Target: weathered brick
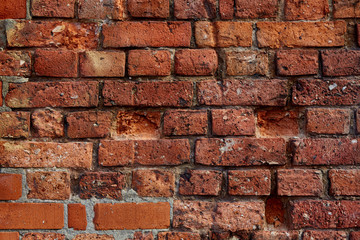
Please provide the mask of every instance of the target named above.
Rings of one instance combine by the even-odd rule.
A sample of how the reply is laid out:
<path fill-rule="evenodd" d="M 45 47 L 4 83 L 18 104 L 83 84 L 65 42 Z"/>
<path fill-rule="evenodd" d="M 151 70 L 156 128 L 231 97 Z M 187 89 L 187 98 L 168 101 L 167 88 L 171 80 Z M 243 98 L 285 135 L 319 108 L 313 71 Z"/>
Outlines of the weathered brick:
<path fill-rule="evenodd" d="M 112 240 L 116 239 L 111 235 L 97 234 L 79 234 L 75 236 L 76 237 L 72 239 L 74 240 Z"/>
<path fill-rule="evenodd" d="M 322 231 L 312 230 L 308 230 L 303 233 L 303 240 L 319 240 L 323 239 L 330 240 L 346 240 L 347 238 L 347 233 L 344 231 Z"/>
<path fill-rule="evenodd" d="M 199 233 L 183 232 L 162 232 L 158 233 L 158 240 L 195 240 L 201 240 L 201 237 Z"/>
<path fill-rule="evenodd" d="M 360 3 L 356 0 L 334 0 L 333 2 L 334 14 L 334 18 L 356 18 L 360 17 Z"/>
<path fill-rule="evenodd" d="M 79 18 L 82 19 L 105 19 L 122 20 L 124 17 L 124 7 L 125 1 L 123 0 L 104 1 L 100 0 L 79 0 L 78 7 Z"/>
<path fill-rule="evenodd" d="M 328 138 L 321 138 L 313 139 L 307 138 L 309 139 L 297 139 L 292 142 L 293 151 L 293 163 L 296 165 L 355 165 L 360 163 L 359 155 L 360 153 L 360 140 L 356 139 L 340 138 L 336 139 Z"/>
<path fill-rule="evenodd" d="M 219 8 L 220 18 L 223 19 L 232 19 L 234 15 L 234 1 L 232 0 L 219 0 Z"/>
<path fill-rule="evenodd" d="M 109 135 L 112 121 L 112 112 L 94 111 L 83 111 L 81 112 L 75 112 L 69 113 L 66 119 L 68 124 L 68 136 L 71 138 L 92 138 L 105 137 Z"/>
<path fill-rule="evenodd" d="M 326 76 L 343 76 L 356 75 L 360 75 L 360 68 L 358 64 L 360 60 L 360 51 L 352 50 L 326 50 L 321 53 L 323 64 L 323 74 Z"/>
<path fill-rule="evenodd" d="M 255 135 L 255 122 L 254 113 L 252 109 L 215 109 L 211 110 L 212 122 L 212 134 L 222 136 L 231 135 Z"/>
<path fill-rule="evenodd" d="M 120 173 L 104 172 L 88 172 L 81 176 L 79 184 L 80 190 L 80 198 L 87 199 L 94 197 L 102 199 L 103 198 L 107 198 L 120 200 L 122 197 L 121 190 L 125 187 L 126 181 L 124 174 Z"/>
<path fill-rule="evenodd" d="M 159 18 L 165 18 L 169 17 L 169 0 L 128 0 L 128 10 L 131 16 L 134 17 Z"/>
<path fill-rule="evenodd" d="M 134 235 L 135 236 L 131 239 L 126 239 L 129 240 L 154 240 L 154 237 L 152 232 L 135 232 Z"/>
<path fill-rule="evenodd" d="M 24 168 L 55 167 L 78 168 L 90 168 L 92 164 L 92 150 L 93 148 L 92 143 L 78 143 L 74 142 L 68 143 L 42 142 L 12 142 L 0 141 L 0 152 L 2 153 L 0 157 L 0 167 L 14 167 L 16 168 L 20 167 Z"/>
<path fill-rule="evenodd" d="M 128 72 L 130 76 L 167 76 L 171 74 L 171 53 L 166 50 L 156 50 L 158 51 L 150 50 L 130 50 L 128 57 Z"/>
<path fill-rule="evenodd" d="M 232 76 L 237 75 L 242 75 L 240 76 L 249 75 L 267 75 L 268 71 L 269 71 L 268 66 L 269 63 L 267 54 L 265 52 L 253 51 L 226 51 L 226 64 L 227 74 Z"/>
<path fill-rule="evenodd" d="M 298 123 L 299 117 L 299 113 L 295 110 L 288 110 L 290 111 L 282 110 L 262 110 L 257 113 L 257 121 L 259 133 L 263 136 L 294 136 L 298 135 L 299 131 L 299 127 Z"/>
<path fill-rule="evenodd" d="M 211 139 L 200 139 L 196 141 L 195 160 L 197 164 L 221 166 L 241 166 L 264 165 L 282 165 L 286 163 L 286 159 L 285 154 L 286 150 L 285 141 L 279 138 L 255 139 L 256 138 L 231 138 L 223 139 L 213 138 Z"/>
<path fill-rule="evenodd" d="M 228 172 L 228 193 L 231 195 L 270 195 L 271 187 L 271 174 L 269 170 L 232 170 Z"/>
<path fill-rule="evenodd" d="M 0 112 L 0 137 L 5 138 L 20 138 L 24 137 L 25 138 L 29 137 L 30 125 L 30 113 L 26 112 Z"/>
<path fill-rule="evenodd" d="M 278 4 L 278 0 L 255 0 L 251 1 L 241 0 L 236 0 L 235 3 L 236 9 L 235 16 L 239 18 L 271 18 L 276 17 L 277 13 Z"/>
<path fill-rule="evenodd" d="M 341 169 L 331 169 L 333 170 L 329 170 L 330 188 L 330 193 L 331 195 L 340 196 L 360 196 L 360 170 L 356 169 L 349 170 Z"/>
<path fill-rule="evenodd" d="M 292 89 L 292 102 L 296 105 L 308 106 L 315 105 L 358 105 L 360 102 L 360 85 L 358 81 L 348 80 L 332 80 L 328 81 L 320 80 L 298 80 L 294 85 Z"/>
<path fill-rule="evenodd" d="M 137 170 L 133 171 L 132 178 L 132 188 L 137 192 L 139 196 L 146 197 L 169 197 L 173 196 L 175 187 L 175 177 L 174 173 L 170 171 L 156 170 Z"/>
<path fill-rule="evenodd" d="M 26 178 L 27 176 L 27 184 L 29 191 L 27 197 L 30 199 L 44 199 L 61 200 L 65 200 L 70 198 L 71 189 L 70 188 L 70 174 L 66 172 L 43 172 L 37 171 L 39 172 L 28 172 Z"/>
<path fill-rule="evenodd" d="M 75 14 L 75 0 L 56 1 L 50 0 L 33 0 L 31 3 L 31 12 L 32 16 L 45 17 L 55 17 L 70 18 L 74 18 Z"/>
<path fill-rule="evenodd" d="M 316 200 L 302 200 L 290 202 L 290 215 L 291 227 L 294 229 L 306 228 L 307 227 L 322 229 L 327 228 L 337 228 L 335 229 L 346 228 L 359 227 L 360 223 L 360 201 L 350 201 L 346 200 L 338 201 Z"/>
<path fill-rule="evenodd" d="M 56 233 L 48 233 L 50 232 L 44 233 L 38 233 L 33 232 L 29 233 L 26 233 L 22 238 L 22 240 L 65 240 L 65 236 L 64 234 Z"/>
<path fill-rule="evenodd" d="M 3 94 L 1 94 L 0 94 L 0 106 L 2 106 L 3 102 Z M 3 91 L 2 86 L 2 81 L 0 81 L 0 87 L 1 93 L 2 93 L 2 89 Z"/>
<path fill-rule="evenodd" d="M 322 134 L 348 134 L 350 130 L 350 113 L 351 113 L 349 109 L 335 109 L 317 108 L 312 109 L 308 109 L 306 113 L 306 117 L 307 121 L 306 124 L 306 128 L 309 133 Z"/>
<path fill-rule="evenodd" d="M 164 128 L 163 133 L 166 135 L 206 135 L 208 128 L 207 110 L 169 110 L 164 113 Z"/>
<path fill-rule="evenodd" d="M 195 34 L 196 44 L 200 47 L 250 47 L 252 44 L 252 23 L 248 22 L 225 22 L 221 21 L 210 23 L 212 22 L 200 21 L 195 23 Z"/>
<path fill-rule="evenodd" d="M 10 203 L 0 202 L 0 229 L 60 229 L 64 227 L 64 205 L 59 203 Z"/>
<path fill-rule="evenodd" d="M 97 82 L 83 82 L 79 81 L 75 82 L 53 82 L 28 82 L 18 84 L 14 83 L 9 83 L 9 91 L 5 99 L 6 105 L 12 108 L 27 108 L 50 107 L 93 107 L 98 105 L 98 97 L 99 87 Z"/>
<path fill-rule="evenodd" d="M 0 176 L 0 200 L 15 200 L 19 199 L 22 195 L 22 175 L 20 174 L 11 174 L 1 173 Z"/>
<path fill-rule="evenodd" d="M 199 1 L 197 0 L 174 0 L 174 14 L 177 19 L 189 19 L 210 18 L 215 18 L 216 16 L 216 0 Z"/>
<path fill-rule="evenodd" d="M 354 231 L 350 233 L 350 240 L 356 240 L 360 239 L 360 231 L 356 232 L 355 233 Z"/>
<path fill-rule="evenodd" d="M 294 47 L 328 47 L 343 46 L 345 42 L 344 36 L 346 32 L 346 23 L 343 21 L 336 21 L 334 22 L 258 22 L 257 25 L 258 30 L 257 33 L 257 38 L 259 47 L 268 47 L 272 48 L 287 47 L 293 48 Z"/>
<path fill-rule="evenodd" d="M 30 76 L 31 74 L 31 56 L 29 52 L 15 51 L 0 51 L 0 76 Z"/>
<path fill-rule="evenodd" d="M 198 102 L 202 105 L 207 105 L 218 106 L 227 105 L 231 106 L 240 105 L 273 106 L 285 106 L 288 95 L 287 80 L 279 80 L 273 79 L 269 80 L 261 79 L 254 79 L 252 80 L 224 80 L 220 82 L 214 80 L 202 81 L 197 84 L 197 94 Z"/>
<path fill-rule="evenodd" d="M 285 19 L 288 20 L 316 20 L 324 18 L 330 11 L 329 10 L 329 5 L 327 0 L 304 0 L 306 1 L 298 0 L 286 0 L 285 3 L 284 11 Z"/>
<path fill-rule="evenodd" d="M 26 21 L 28 20 L 18 21 L 12 20 L 7 22 L 6 28 L 7 42 L 9 47 L 65 47 L 69 49 L 93 49 L 97 47 L 98 43 L 98 26 L 94 23 L 81 23 L 58 21 Z"/>
<path fill-rule="evenodd" d="M 214 75 L 217 69 L 218 65 L 218 60 L 216 51 L 212 49 L 187 49 L 185 50 L 180 50 L 176 51 L 175 58 L 175 73 L 179 75 L 187 75 L 185 76 L 192 75 L 198 76 L 209 75 Z"/>
<path fill-rule="evenodd" d="M 0 19 L 17 19 L 26 18 L 26 0 L 15 0 L 17 1 L 11 0 L 3 0 L 1 3 L 2 5 L 0 9 Z"/>
<path fill-rule="evenodd" d="M 323 188 L 322 175 L 321 171 L 315 170 L 288 169 L 288 170 L 282 169 L 277 171 L 277 192 L 279 196 L 318 196 L 323 193 Z"/>
<path fill-rule="evenodd" d="M 299 238 L 299 233 L 296 231 L 257 231 L 253 236 L 252 240 L 298 240 Z"/>
<path fill-rule="evenodd" d="M 284 50 L 276 52 L 277 75 L 287 76 L 310 75 L 314 75 L 318 73 L 319 64 L 318 57 L 318 51 L 314 50 Z"/>
<path fill-rule="evenodd" d="M 73 204 L 68 204 L 68 228 L 72 228 L 75 230 L 86 230 L 87 224 L 86 213 L 86 209 L 85 205 L 79 203 L 75 203 Z"/>
<path fill-rule="evenodd" d="M 159 202 L 157 203 L 114 203 L 116 204 L 108 203 L 99 203 L 95 205 L 94 209 L 95 215 L 94 219 L 95 229 L 98 230 L 125 229 L 164 229 L 169 228 L 170 224 L 170 204 L 167 202 Z"/>
<path fill-rule="evenodd" d="M 281 198 L 275 197 L 268 197 L 266 201 L 265 214 L 267 223 L 275 227 L 277 227 L 282 226 L 285 222 L 285 213 L 286 215 L 285 203 L 283 203 Z M 273 239 L 276 240 L 278 239 Z"/>
<path fill-rule="evenodd" d="M 139 82 L 135 83 L 131 82 L 105 81 L 103 90 L 104 102 L 104 106 L 138 106 L 161 107 L 169 106 L 178 107 L 192 106 L 193 90 L 193 86 L 192 82 L 185 81 L 169 82 Z"/>
<path fill-rule="evenodd" d="M 47 50 L 37 49 L 35 53 L 34 69 L 37 76 L 63 77 L 77 77 L 78 73 L 77 71 L 78 67 L 78 54 L 72 51 L 62 50 Z"/>
<path fill-rule="evenodd" d="M 64 118 L 61 112 L 50 108 L 46 109 L 43 109 L 45 110 L 39 109 L 34 111 L 31 116 L 32 124 L 34 131 L 34 135 L 38 137 L 50 137 L 54 138 L 59 137 L 63 137 L 64 135 Z"/>
<path fill-rule="evenodd" d="M 5 48 L 6 46 L 6 35 L 5 24 L 6 20 L 1 20 L 0 18 L 0 48 Z"/>
<path fill-rule="evenodd" d="M 120 51 L 115 52 L 103 51 L 87 51 L 80 55 L 80 72 L 82 76 L 89 77 L 123 77 L 125 74 L 125 67 L 126 57 L 124 52 Z"/>
<path fill-rule="evenodd" d="M 179 189 L 179 193 L 182 195 L 208 195 L 217 196 L 220 194 L 222 182 L 222 171 L 194 170 L 188 170 L 182 174 L 181 174 L 180 178 Z"/>
<path fill-rule="evenodd" d="M 103 26 L 103 31 L 104 41 L 103 43 L 104 47 L 175 47 L 189 47 L 191 38 L 191 26 L 190 22 L 119 22 Z"/>
<path fill-rule="evenodd" d="M 0 232 L 0 239 L 5 240 L 19 240 L 19 233 L 17 232 Z M 23 239 L 25 240 L 25 238 L 21 238 Z"/>
<path fill-rule="evenodd" d="M 102 140 L 99 145 L 98 157 L 99 159 L 99 164 L 103 166 L 123 166 L 132 164 L 134 162 L 135 152 L 135 141 L 125 141 L 127 140 L 120 141 L 116 141 Z"/>

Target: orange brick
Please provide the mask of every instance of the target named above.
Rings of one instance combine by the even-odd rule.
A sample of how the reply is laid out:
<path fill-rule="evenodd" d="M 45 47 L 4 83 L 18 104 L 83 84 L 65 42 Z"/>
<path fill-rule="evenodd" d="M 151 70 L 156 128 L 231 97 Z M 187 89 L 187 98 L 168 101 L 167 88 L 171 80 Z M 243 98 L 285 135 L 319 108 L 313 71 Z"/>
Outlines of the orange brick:
<path fill-rule="evenodd" d="M 0 19 L 15 19 L 26 18 L 26 0 L 2 0 L 1 2 L 0 15 Z"/>
<path fill-rule="evenodd" d="M 0 200 L 15 200 L 19 199 L 22 195 L 22 175 L 20 174 L 11 174 L 1 173 L 0 176 Z"/>
<path fill-rule="evenodd" d="M 86 230 L 87 224 L 86 213 L 86 209 L 85 205 L 81 204 L 68 204 L 68 226 L 69 228 L 73 228 L 75 230 Z"/>
<path fill-rule="evenodd" d="M 0 239 L 3 240 L 19 240 L 19 233 L 17 232 L 0 232 Z"/>

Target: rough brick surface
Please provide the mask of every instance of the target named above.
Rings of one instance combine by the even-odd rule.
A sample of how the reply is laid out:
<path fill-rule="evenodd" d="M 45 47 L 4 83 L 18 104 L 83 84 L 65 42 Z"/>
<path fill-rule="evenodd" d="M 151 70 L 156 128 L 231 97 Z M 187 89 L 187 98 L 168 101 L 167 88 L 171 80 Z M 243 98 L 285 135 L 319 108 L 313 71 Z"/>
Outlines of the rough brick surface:
<path fill-rule="evenodd" d="M 270 195 L 271 185 L 271 174 L 269 170 L 232 170 L 228 172 L 228 191 L 230 195 Z"/>
<path fill-rule="evenodd" d="M 5 138 L 25 138 L 29 136 L 30 128 L 30 113 L 26 112 L 0 112 L 0 137 Z"/>
<path fill-rule="evenodd" d="M 360 238 L 360 232 L 354 232 L 356 231 L 350 233 L 350 240 L 356 240 Z"/>
<path fill-rule="evenodd" d="M 232 19 L 234 15 L 234 1 L 232 0 L 219 0 L 219 10 L 220 18 L 223 19 Z"/>
<path fill-rule="evenodd" d="M 340 196 L 359 196 L 360 194 L 360 170 L 357 169 L 351 170 L 334 169 L 329 171 L 329 177 L 331 186 L 330 189 L 330 193 L 331 195 Z"/>
<path fill-rule="evenodd" d="M 75 15 L 75 0 L 67 0 L 63 1 L 55 0 L 57 1 L 49 0 L 33 0 L 31 6 L 31 12 L 33 16 L 46 17 L 54 17 L 73 18 Z"/>
<path fill-rule="evenodd" d="M 128 0 L 128 10 L 131 16 L 136 17 L 157 18 L 167 18 L 169 15 L 169 10 L 170 12 L 169 5 L 170 5 L 168 0 Z"/>
<path fill-rule="evenodd" d="M 195 0 L 174 0 L 174 14 L 176 18 L 181 19 L 190 19 L 209 18 L 215 18 L 216 16 L 216 0 L 199 1 Z"/>
<path fill-rule="evenodd" d="M 306 115 L 307 123 L 306 127 L 308 132 L 318 134 L 348 134 L 350 130 L 350 110 L 344 109 L 323 109 L 316 108 L 312 109 L 308 109 Z"/>
<path fill-rule="evenodd" d="M 357 63 L 360 61 L 360 51 L 342 50 L 328 50 L 322 52 L 323 68 L 323 74 L 326 76 L 341 76 L 356 75 L 360 75 L 360 68 Z"/>
<path fill-rule="evenodd" d="M 286 20 L 316 20 L 324 18 L 330 11 L 329 8 L 329 4 L 327 0 L 308 0 L 304 1 L 300 0 L 286 0 L 285 3 L 285 7 L 284 11 Z"/>
<path fill-rule="evenodd" d="M 241 18 L 271 18 L 276 17 L 278 0 L 255 0 L 250 2 L 245 0 L 235 0 L 236 11 L 235 13 L 236 17 Z"/>
<path fill-rule="evenodd" d="M 201 111 L 193 110 L 189 111 L 177 110 L 173 110 L 164 112 L 164 129 L 163 131 L 165 135 L 206 135 L 208 128 L 208 120 L 206 111 Z"/>
<path fill-rule="evenodd" d="M 176 52 L 175 57 L 175 73 L 179 75 L 187 75 L 185 76 L 192 75 L 198 76 L 207 75 L 214 75 L 217 69 L 218 65 L 218 58 L 215 50 L 198 50 L 190 49 L 188 50 L 180 50 Z"/>
<path fill-rule="evenodd" d="M 199 240 L 201 239 L 200 234 L 196 233 L 184 232 L 161 232 L 159 233 L 158 234 L 158 240 L 167 240 L 171 239 L 176 240 Z"/>
<path fill-rule="evenodd" d="M 334 240 L 346 240 L 347 238 L 347 233 L 344 231 L 322 231 L 308 230 L 303 233 L 303 240 L 323 239 Z"/>
<path fill-rule="evenodd" d="M 175 188 L 175 175 L 171 171 L 155 170 L 135 170 L 132 175 L 132 188 L 137 192 L 139 196 L 150 197 L 170 197 L 174 194 Z"/>
<path fill-rule="evenodd" d="M 243 76 L 244 75 L 256 75 L 254 74 L 263 75 L 267 75 L 268 71 L 268 57 L 265 52 L 249 51 L 230 51 L 226 53 L 226 62 L 227 74 L 232 76 L 239 75 Z"/>
<path fill-rule="evenodd" d="M 1 173 L 0 176 L 0 200 L 15 200 L 19 199 L 22 195 L 22 175 L 18 174 L 11 174 Z"/>
<path fill-rule="evenodd" d="M 56 233 L 40 233 L 30 232 L 32 233 L 28 233 L 24 234 L 23 238 L 21 239 L 28 240 L 65 240 L 65 236 L 64 234 Z"/>
<path fill-rule="evenodd" d="M 128 58 L 128 71 L 130 76 L 166 76 L 170 75 L 171 71 L 171 53 L 168 51 L 158 50 L 160 51 L 142 50 L 130 50 Z"/>
<path fill-rule="evenodd" d="M 95 0 L 79 0 L 78 7 L 79 18 L 82 19 L 107 19 L 122 20 L 124 17 L 124 1 L 122 0 L 107 1 Z"/>
<path fill-rule="evenodd" d="M 358 1 L 354 0 L 345 0 L 347 1 L 339 0 L 334 0 L 333 4 L 334 6 L 334 18 L 356 18 L 360 16 L 360 5 Z"/>
<path fill-rule="evenodd" d="M 299 131 L 299 126 L 298 122 L 299 114 L 297 111 L 272 110 L 267 111 L 258 111 L 257 116 L 257 121 L 259 133 L 263 136 L 293 136 L 298 135 Z"/>
<path fill-rule="evenodd" d="M 315 50 L 283 50 L 276 53 L 277 72 L 279 75 L 286 76 L 309 75 L 314 75 L 318 73 L 319 64 L 318 57 L 318 52 Z"/>
<path fill-rule="evenodd" d="M 229 135 L 255 135 L 255 119 L 253 110 L 249 109 L 216 109 L 211 111 L 212 121 L 212 131 L 214 135 L 220 135 L 224 136 Z"/>
<path fill-rule="evenodd" d="M 15 51 L 0 51 L 0 76 L 30 76 L 31 74 L 31 55 L 29 52 Z"/>
<path fill-rule="evenodd" d="M 299 233 L 296 231 L 258 231 L 253 235 L 253 239 L 256 240 L 298 240 L 299 238 Z"/>
<path fill-rule="evenodd" d="M 72 239 L 74 240 L 112 240 L 116 239 L 111 235 L 99 234 L 79 234 L 75 236 L 76 237 Z"/>
<path fill-rule="evenodd" d="M 2 1 L 2 6 L 0 10 L 0 19 L 17 19 L 26 18 L 26 0 L 12 1 L 14 0 L 6 0 Z"/>
<path fill-rule="evenodd" d="M 68 204 L 68 226 L 69 228 L 73 228 L 75 230 L 86 230 L 87 224 L 86 213 L 86 209 L 85 205 L 77 203 L 73 204 Z"/>
<path fill-rule="evenodd" d="M 50 108 L 48 109 L 42 110 L 42 109 L 34 111 L 31 116 L 32 124 L 34 130 L 35 136 L 44 137 L 51 137 L 55 138 L 64 136 L 64 118 L 61 112 Z"/>
<path fill-rule="evenodd" d="M 181 173 L 179 184 L 179 194 L 184 195 L 209 195 L 216 196 L 220 194 L 222 182 L 222 175 L 221 171 L 217 171 L 195 170 L 188 170 L 182 174 Z"/>

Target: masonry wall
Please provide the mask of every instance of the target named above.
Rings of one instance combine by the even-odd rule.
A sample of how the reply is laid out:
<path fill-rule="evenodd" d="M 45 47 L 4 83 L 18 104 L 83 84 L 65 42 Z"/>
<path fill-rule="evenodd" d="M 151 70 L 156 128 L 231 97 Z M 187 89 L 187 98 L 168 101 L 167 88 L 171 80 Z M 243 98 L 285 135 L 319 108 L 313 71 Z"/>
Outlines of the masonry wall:
<path fill-rule="evenodd" d="M 354 0 L 94 0 L 1 0 L 0 8 L 0 147 L 0 239 L 8 240 L 23 239 L 105 239 L 230 239 L 259 240 L 360 239 L 360 110 L 360 70 L 359 31 L 360 4 Z"/>

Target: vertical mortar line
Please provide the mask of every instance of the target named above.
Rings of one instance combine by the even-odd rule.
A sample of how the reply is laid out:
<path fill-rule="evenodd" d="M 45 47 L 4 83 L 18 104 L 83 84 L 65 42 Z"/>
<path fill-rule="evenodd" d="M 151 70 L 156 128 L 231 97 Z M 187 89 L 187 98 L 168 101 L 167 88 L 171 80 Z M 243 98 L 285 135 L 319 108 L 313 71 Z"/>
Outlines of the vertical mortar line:
<path fill-rule="evenodd" d="M 27 20 L 31 20 L 32 16 L 31 18 L 31 9 L 32 1 L 34 0 L 26 0 L 26 18 Z"/>

